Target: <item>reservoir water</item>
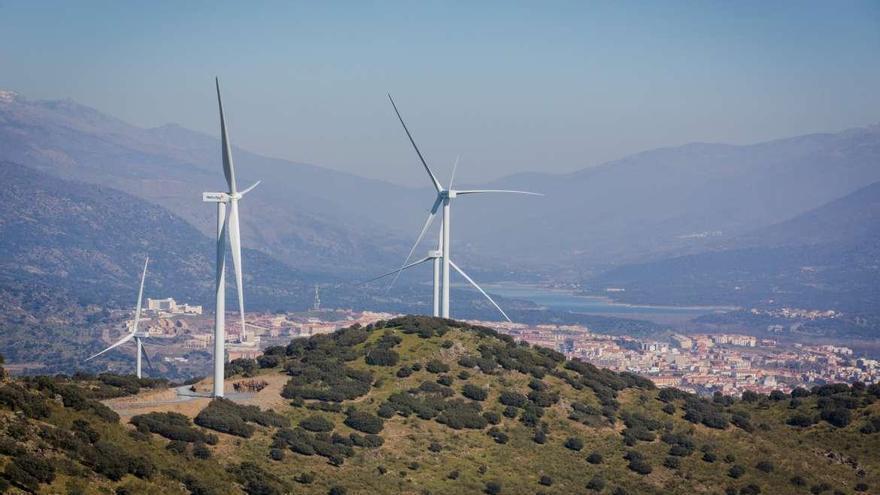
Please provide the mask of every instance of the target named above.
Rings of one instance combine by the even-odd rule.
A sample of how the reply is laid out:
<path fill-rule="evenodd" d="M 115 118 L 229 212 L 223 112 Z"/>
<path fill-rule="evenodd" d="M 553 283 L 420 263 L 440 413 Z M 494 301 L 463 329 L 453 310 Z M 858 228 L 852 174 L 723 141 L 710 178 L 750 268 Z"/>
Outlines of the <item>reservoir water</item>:
<path fill-rule="evenodd" d="M 487 284 L 484 288 L 489 292 L 506 298 L 530 301 L 539 306 L 552 310 L 628 318 L 645 319 L 660 322 L 685 321 L 705 314 L 734 309 L 730 307 L 706 306 L 670 306 L 640 305 L 615 302 L 610 297 L 581 295 L 571 290 L 550 288 L 533 285 L 514 283 Z"/>

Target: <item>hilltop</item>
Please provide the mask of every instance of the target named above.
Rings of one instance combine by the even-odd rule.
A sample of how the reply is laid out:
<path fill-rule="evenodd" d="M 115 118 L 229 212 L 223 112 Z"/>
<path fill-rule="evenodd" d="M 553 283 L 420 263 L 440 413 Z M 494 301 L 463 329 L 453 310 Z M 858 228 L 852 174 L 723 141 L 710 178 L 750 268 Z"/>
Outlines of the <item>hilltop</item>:
<path fill-rule="evenodd" d="M 672 389 L 657 390 L 649 380 L 565 359 L 560 353 L 519 343 L 488 328 L 428 317 L 403 317 L 362 328 L 357 326 L 268 349 L 259 359 L 230 362 L 230 381 L 275 384 L 231 400 L 200 399 L 189 408 L 147 399 L 166 386 L 162 381 L 113 376 L 42 377 L 4 383 L 0 389 L 0 463 L 7 492 L 70 493 L 135 493 L 262 494 L 457 493 L 756 494 L 874 492 L 880 485 L 880 386 L 833 385 L 762 396 L 700 398 Z M 112 407 L 140 401 L 144 409 L 121 420 Z"/>

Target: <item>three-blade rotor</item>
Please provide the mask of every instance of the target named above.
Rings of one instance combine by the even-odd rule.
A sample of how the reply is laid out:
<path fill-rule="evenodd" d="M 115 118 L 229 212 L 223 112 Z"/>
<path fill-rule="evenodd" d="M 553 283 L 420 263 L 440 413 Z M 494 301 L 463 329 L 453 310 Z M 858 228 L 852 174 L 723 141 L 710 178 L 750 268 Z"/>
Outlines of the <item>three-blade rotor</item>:
<path fill-rule="evenodd" d="M 451 173 L 448 189 L 443 187 L 425 160 L 393 99 L 390 94 L 388 96 L 396 115 L 420 161 L 429 177 L 436 192 L 436 197 L 428 216 L 416 240 L 400 268 L 371 279 L 368 282 L 395 275 L 388 287 L 388 291 L 393 287 L 402 271 L 438 257 L 431 255 L 410 264 L 410 260 L 433 222 L 439 209 L 443 207 L 444 227 L 441 228 L 438 253 L 444 267 L 443 297 L 446 301 L 444 305 L 444 316 L 448 316 L 448 300 L 449 296 L 448 277 L 449 267 L 453 268 L 487 299 L 503 316 L 506 320 L 510 321 L 509 317 L 491 297 L 479 285 L 451 260 L 450 254 L 451 248 L 449 242 L 450 232 L 446 231 L 450 224 L 449 213 L 450 205 L 453 199 L 460 195 L 468 195 L 488 193 L 507 193 L 533 195 L 540 196 L 541 194 L 524 191 L 492 189 L 453 190 L 455 175 L 459 161 L 457 157 Z M 437 291 L 436 266 L 435 264 L 435 305 Z"/>
<path fill-rule="evenodd" d="M 139 289 L 134 321 L 132 330 L 127 334 L 107 348 L 87 358 L 85 361 L 89 361 L 129 341 L 137 335 L 142 306 L 142 298 L 149 257 L 147 257 L 144 264 Z"/>

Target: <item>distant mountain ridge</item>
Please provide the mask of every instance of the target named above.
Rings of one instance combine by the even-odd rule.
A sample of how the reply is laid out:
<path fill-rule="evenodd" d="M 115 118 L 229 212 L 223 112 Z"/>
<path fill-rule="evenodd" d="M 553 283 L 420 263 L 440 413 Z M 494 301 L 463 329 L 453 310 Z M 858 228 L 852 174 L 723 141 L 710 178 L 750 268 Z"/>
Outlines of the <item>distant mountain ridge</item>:
<path fill-rule="evenodd" d="M 705 250 L 721 238 L 728 239 L 786 220 L 880 180 L 880 124 L 831 134 L 817 134 L 742 146 L 718 144 L 694 144 L 648 151 L 619 160 L 563 176 L 540 174 L 518 175 L 492 183 L 491 187 L 528 188 L 547 194 L 541 201 L 527 204 L 510 201 L 501 204 L 485 201 L 484 217 L 466 219 L 459 223 L 477 223 L 487 217 L 497 219 L 510 246 L 510 252 L 530 260 L 553 251 L 579 268 L 610 266 Z"/>
<path fill-rule="evenodd" d="M 675 304 L 733 303 L 749 306 L 784 305 L 822 309 L 834 309 L 857 314 L 880 315 L 880 181 L 839 199 L 780 223 L 760 229 L 717 245 L 712 251 L 617 268 L 589 281 L 592 288 L 611 286 L 625 288 L 627 292 L 618 294 L 623 300 Z"/>
<path fill-rule="evenodd" d="M 0 158 L 32 167 L 64 178 L 99 184 L 122 190 L 166 207 L 209 234 L 214 226 L 214 210 L 201 202 L 201 191 L 223 189 L 219 157 L 219 144 L 216 139 L 172 125 L 151 129 L 141 129 L 71 101 L 32 101 L 17 97 L 0 103 Z M 384 196 L 392 197 L 401 188 L 313 166 L 263 157 L 236 149 L 235 156 L 240 183 L 248 183 L 262 178 L 263 183 L 242 206 L 245 242 L 274 254 L 292 264 L 327 271 L 338 269 L 339 261 L 345 259 L 355 264 L 388 265 L 405 248 L 388 241 L 388 228 L 363 215 L 362 203 L 377 202 Z M 320 196 L 321 188 L 331 188 L 343 197 L 331 202 Z M 389 245 L 399 248 L 392 253 L 387 252 Z M 357 197 L 360 204 L 348 200 Z"/>
<path fill-rule="evenodd" d="M 213 242 L 180 218 L 159 207 L 124 193 L 109 188 L 61 180 L 14 163 L 0 161 L 0 205 L 0 286 L 3 290 L 24 283 L 41 286 L 50 291 L 69 291 L 81 305 L 130 306 L 135 296 L 139 271 L 146 256 L 151 256 L 146 288 L 151 297 L 175 297 L 179 300 L 212 306 L 214 275 Z M 323 280 L 318 276 L 295 270 L 259 251 L 245 249 L 243 255 L 247 291 L 245 300 L 250 308 L 308 307 L 311 282 Z M 229 297 L 234 298 L 234 291 L 228 291 Z"/>
<path fill-rule="evenodd" d="M 796 216 L 880 180 L 880 125 L 832 133 L 807 135 L 749 145 L 697 143 L 648 151 L 569 174 L 526 173 L 475 186 L 525 189 L 545 194 L 544 198 L 472 197 L 458 204 L 453 242 L 461 261 L 483 280 L 526 276 L 575 280 L 621 265 L 704 251 L 728 240 Z M 264 157 L 236 148 L 235 155 L 241 182 L 264 181 L 242 206 L 245 243 L 301 269 L 328 272 L 355 279 L 395 266 L 406 252 L 424 217 L 429 188 L 414 189 L 309 165 Z M 173 124 L 144 130 L 71 101 L 31 101 L 18 96 L 0 100 L 0 158 L 21 163 L 60 177 L 111 186 L 166 207 L 208 234 L 213 230 L 213 210 L 200 202 L 201 191 L 222 188 L 218 140 Z"/>

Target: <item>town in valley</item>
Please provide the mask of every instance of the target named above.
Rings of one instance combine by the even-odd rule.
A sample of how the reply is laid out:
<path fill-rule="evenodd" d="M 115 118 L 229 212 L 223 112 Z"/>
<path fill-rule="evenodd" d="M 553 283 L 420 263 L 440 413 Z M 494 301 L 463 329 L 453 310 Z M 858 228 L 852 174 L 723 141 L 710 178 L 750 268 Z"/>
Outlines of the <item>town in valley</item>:
<path fill-rule="evenodd" d="M 660 338 L 649 338 L 597 333 L 584 325 L 530 324 L 508 322 L 469 320 L 469 323 L 486 326 L 530 344 L 554 349 L 566 355 L 604 368 L 637 374 L 649 378 L 659 387 L 673 387 L 708 396 L 716 392 L 737 396 L 746 391 L 766 394 L 779 390 L 787 393 L 797 387 L 808 388 L 829 383 L 880 382 L 880 360 L 869 358 L 844 345 L 825 343 L 783 343 L 773 339 L 733 333 L 697 333 L 671 330 Z M 392 313 L 321 308 L 317 297 L 314 307 L 305 312 L 248 313 L 245 336 L 231 324 L 227 336 L 227 360 L 255 358 L 267 347 L 288 344 L 291 339 L 329 333 L 354 325 L 366 325 L 400 316 Z M 210 361 L 209 352 L 213 344 L 212 315 L 202 315 L 202 307 L 180 303 L 169 299 L 147 299 L 142 324 L 154 344 L 151 350 L 158 353 L 164 363 L 171 365 L 182 375 L 204 373 Z M 786 309 L 780 313 L 802 316 L 834 317 L 824 312 Z M 114 338 L 105 328 L 105 341 Z M 120 311 L 119 317 L 125 318 L 127 311 Z M 122 324 L 117 332 L 128 331 Z"/>

